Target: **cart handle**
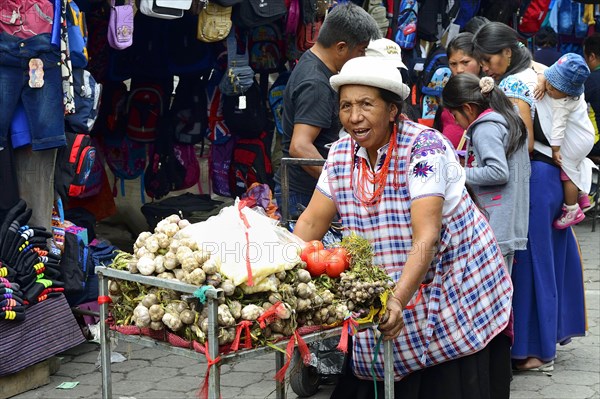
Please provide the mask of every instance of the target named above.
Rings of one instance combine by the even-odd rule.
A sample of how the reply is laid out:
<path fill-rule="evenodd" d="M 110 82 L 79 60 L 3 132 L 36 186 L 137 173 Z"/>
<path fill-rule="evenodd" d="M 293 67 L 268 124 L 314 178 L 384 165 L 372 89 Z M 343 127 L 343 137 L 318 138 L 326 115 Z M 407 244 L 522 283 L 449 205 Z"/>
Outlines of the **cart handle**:
<path fill-rule="evenodd" d="M 278 204 L 281 210 L 282 217 L 282 221 L 286 228 L 288 228 L 289 218 L 289 211 L 288 207 L 289 195 L 289 186 L 288 165 L 324 166 L 325 159 L 296 158 L 281 158 L 281 171 L 280 175 L 281 179 L 282 201 L 282 204 Z"/>

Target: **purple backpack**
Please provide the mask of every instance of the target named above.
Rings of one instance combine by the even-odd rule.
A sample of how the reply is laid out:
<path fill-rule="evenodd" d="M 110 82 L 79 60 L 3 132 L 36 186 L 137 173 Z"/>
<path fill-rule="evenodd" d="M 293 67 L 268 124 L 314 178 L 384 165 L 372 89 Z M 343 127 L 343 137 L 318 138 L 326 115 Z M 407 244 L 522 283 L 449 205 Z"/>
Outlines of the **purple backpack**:
<path fill-rule="evenodd" d="M 233 156 L 233 151 L 237 140 L 233 135 L 230 140 L 222 144 L 212 143 L 210 147 L 209 164 L 209 172 L 212 185 L 212 190 L 215 194 L 227 197 L 232 197 L 229 180 L 229 171 Z"/>
<path fill-rule="evenodd" d="M 111 47 L 115 49 L 120 50 L 127 48 L 132 45 L 133 39 L 133 30 L 134 26 L 133 22 L 134 18 L 134 11 L 132 3 L 130 1 L 126 1 L 127 4 L 116 6 L 115 4 L 115 0 L 111 0 L 111 8 L 109 20 L 108 35 L 108 42 Z"/>

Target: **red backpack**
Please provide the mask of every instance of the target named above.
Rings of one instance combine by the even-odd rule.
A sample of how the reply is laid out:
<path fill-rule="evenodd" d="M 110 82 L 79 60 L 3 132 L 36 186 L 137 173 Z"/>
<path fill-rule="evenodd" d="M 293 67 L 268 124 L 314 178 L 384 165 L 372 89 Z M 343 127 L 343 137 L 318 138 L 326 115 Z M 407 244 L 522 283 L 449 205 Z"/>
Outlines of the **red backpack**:
<path fill-rule="evenodd" d="M 130 139 L 141 142 L 153 142 L 156 138 L 156 133 L 158 124 L 163 114 L 164 102 L 164 90 L 161 85 L 153 83 L 143 83 L 131 88 L 127 101 L 125 113 L 127 117 L 126 134 Z"/>
<path fill-rule="evenodd" d="M 231 163 L 229 172 L 230 186 L 231 193 L 233 197 L 241 197 L 250 187 L 255 182 L 268 184 L 272 189 L 273 185 L 273 172 L 271 160 L 265 141 L 267 138 L 267 133 L 263 131 L 259 138 L 243 138 L 236 141 L 233 151 L 233 158 Z"/>
<path fill-rule="evenodd" d="M 551 0 L 530 0 L 528 1 L 523 1 L 519 9 L 518 18 L 517 31 L 522 35 L 528 37 L 535 35 L 540 29 L 542 24 L 545 19 L 550 7 Z"/>
<path fill-rule="evenodd" d="M 86 188 L 86 183 L 96 159 L 96 149 L 92 144 L 90 136 L 83 134 L 78 134 L 70 132 L 66 132 L 67 144 L 58 151 L 55 173 L 55 189 L 61 198 L 74 197 L 81 196 Z"/>

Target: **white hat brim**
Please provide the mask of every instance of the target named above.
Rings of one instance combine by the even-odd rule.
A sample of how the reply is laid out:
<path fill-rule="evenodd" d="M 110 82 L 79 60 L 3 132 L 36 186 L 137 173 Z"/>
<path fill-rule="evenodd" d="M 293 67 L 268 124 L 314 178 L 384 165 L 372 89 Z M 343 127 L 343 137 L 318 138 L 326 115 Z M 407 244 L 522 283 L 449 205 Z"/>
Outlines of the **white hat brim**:
<path fill-rule="evenodd" d="M 376 87 L 393 92 L 398 95 L 404 100 L 410 95 L 410 90 L 407 85 L 399 81 L 390 79 L 383 76 L 368 76 L 365 74 L 337 74 L 330 77 L 330 83 L 333 89 L 338 92 L 340 87 L 344 85 L 360 85 Z"/>

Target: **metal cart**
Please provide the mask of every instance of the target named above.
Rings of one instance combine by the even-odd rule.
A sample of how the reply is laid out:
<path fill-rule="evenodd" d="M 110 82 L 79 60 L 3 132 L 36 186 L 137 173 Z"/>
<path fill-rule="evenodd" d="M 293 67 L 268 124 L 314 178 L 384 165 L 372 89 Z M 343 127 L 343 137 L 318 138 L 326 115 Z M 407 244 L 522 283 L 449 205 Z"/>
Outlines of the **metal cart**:
<path fill-rule="evenodd" d="M 197 359 L 202 359 L 204 355 L 189 349 L 175 347 L 165 342 L 161 342 L 145 336 L 123 334 L 110 330 L 106 324 L 108 316 L 108 303 L 102 301 L 100 308 L 100 329 L 102 388 L 102 399 L 111 399 L 112 395 L 110 335 L 117 336 L 123 341 L 136 343 L 142 346 L 161 349 L 180 355 Z M 99 266 L 95 270 L 99 280 L 99 297 L 108 297 L 108 278 L 119 280 L 137 282 L 145 285 L 169 289 L 188 294 L 193 294 L 199 287 L 174 280 L 162 279 Z M 286 361 L 284 353 L 270 347 L 260 347 L 253 349 L 246 349 L 226 354 L 221 354 L 221 362 L 211 366 L 209 380 L 208 398 L 213 399 L 220 399 L 220 365 L 226 363 L 263 355 L 274 351 L 275 355 L 276 370 L 280 370 Z M 210 289 L 205 292 L 207 298 L 208 314 L 208 350 L 210 358 L 214 359 L 218 356 L 217 319 L 218 296 L 223 294 L 215 289 Z M 384 348 L 385 398 L 390 399 L 394 397 L 393 360 L 392 341 L 385 341 Z M 303 339 L 308 343 L 339 335 L 341 334 L 341 327 L 304 335 Z M 285 399 L 285 383 L 276 381 L 276 399 Z M 278 348 L 285 350 L 288 341 L 282 341 L 275 344 Z M 371 324 L 363 325 L 358 329 L 370 328 Z"/>
<path fill-rule="evenodd" d="M 323 166 L 325 162 L 325 159 L 291 158 L 282 158 L 280 167 L 281 169 L 280 173 L 282 196 L 282 204 L 278 204 L 281 210 L 282 220 L 286 226 L 290 222 L 289 217 L 288 200 L 289 202 L 289 185 L 288 166 L 291 165 L 319 166 Z"/>
<path fill-rule="evenodd" d="M 290 376 L 290 384 L 295 393 L 302 397 L 312 396 L 319 388 L 321 381 L 321 377 L 315 367 L 303 365 L 298 352 L 296 350 L 293 359 L 293 364 L 296 366 L 292 368 Z M 292 220 L 290 218 L 290 210 L 288 209 L 289 195 L 289 178 L 288 169 L 289 165 L 323 166 L 326 161 L 323 159 L 291 158 L 282 158 L 280 175 L 281 177 L 281 185 L 282 203 L 280 206 L 282 216 L 282 220 L 286 228 L 289 228 L 289 224 Z"/>

